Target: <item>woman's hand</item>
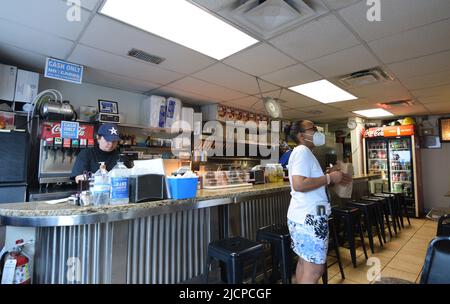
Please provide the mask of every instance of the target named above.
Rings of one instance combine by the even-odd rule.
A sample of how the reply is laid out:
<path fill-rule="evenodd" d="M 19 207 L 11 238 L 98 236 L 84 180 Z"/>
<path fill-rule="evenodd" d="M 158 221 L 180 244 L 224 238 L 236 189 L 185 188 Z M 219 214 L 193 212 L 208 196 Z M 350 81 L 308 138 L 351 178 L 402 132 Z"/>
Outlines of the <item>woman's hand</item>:
<path fill-rule="evenodd" d="M 332 184 L 340 184 L 344 177 L 344 174 L 340 171 L 334 171 L 330 173 L 329 174 L 331 181 Z"/>
<path fill-rule="evenodd" d="M 351 175 L 349 174 L 344 174 L 343 172 L 343 177 L 340 183 L 341 184 L 346 185 L 352 183 L 353 180 Z"/>

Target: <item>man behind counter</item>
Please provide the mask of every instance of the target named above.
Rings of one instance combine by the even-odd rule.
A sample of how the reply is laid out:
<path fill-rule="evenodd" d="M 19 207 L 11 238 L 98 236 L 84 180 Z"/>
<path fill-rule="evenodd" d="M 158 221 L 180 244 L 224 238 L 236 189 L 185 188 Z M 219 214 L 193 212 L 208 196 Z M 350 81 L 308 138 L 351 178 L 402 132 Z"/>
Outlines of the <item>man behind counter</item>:
<path fill-rule="evenodd" d="M 120 140 L 118 126 L 113 124 L 102 124 L 97 133 L 97 145 L 93 148 L 82 150 L 78 155 L 72 170 L 71 177 L 75 179 L 76 183 L 84 179 L 83 173 L 86 171 L 94 173 L 98 170 L 101 162 L 105 162 L 106 168 L 109 171 L 113 169 L 120 157 L 120 153 L 117 147 Z M 124 158 L 124 164 L 128 167 L 130 167 L 128 160 Z"/>

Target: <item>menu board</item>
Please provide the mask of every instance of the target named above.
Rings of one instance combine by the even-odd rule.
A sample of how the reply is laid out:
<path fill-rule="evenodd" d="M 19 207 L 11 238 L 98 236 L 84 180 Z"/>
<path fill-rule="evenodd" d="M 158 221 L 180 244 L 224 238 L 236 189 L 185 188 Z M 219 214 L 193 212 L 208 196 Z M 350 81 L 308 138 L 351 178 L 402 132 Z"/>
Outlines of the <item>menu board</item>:
<path fill-rule="evenodd" d="M 450 117 L 446 117 L 448 118 L 440 118 L 439 121 L 439 126 L 440 136 L 441 142 L 450 142 Z"/>

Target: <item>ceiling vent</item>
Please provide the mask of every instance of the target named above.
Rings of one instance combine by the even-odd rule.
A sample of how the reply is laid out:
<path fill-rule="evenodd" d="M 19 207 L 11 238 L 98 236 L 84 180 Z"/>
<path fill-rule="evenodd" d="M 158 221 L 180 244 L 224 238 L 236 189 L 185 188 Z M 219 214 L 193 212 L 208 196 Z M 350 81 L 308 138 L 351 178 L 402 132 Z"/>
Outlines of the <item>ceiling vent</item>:
<path fill-rule="evenodd" d="M 132 48 L 128 53 L 128 56 L 136 58 L 140 60 L 148 62 L 154 64 L 159 64 L 165 60 L 167 59 L 154 55 L 150 54 L 141 50 L 136 49 Z"/>
<path fill-rule="evenodd" d="M 400 107 L 408 107 L 413 105 L 415 103 L 411 100 L 409 99 L 405 99 L 403 100 L 398 100 L 381 103 L 377 103 L 378 106 L 385 109 L 390 109 Z"/>
<path fill-rule="evenodd" d="M 381 83 L 387 81 L 391 81 L 395 79 L 379 67 L 371 69 L 365 70 L 352 73 L 341 78 L 338 81 L 348 87 L 357 87 L 374 84 Z"/>
<path fill-rule="evenodd" d="M 328 10 L 320 0 L 224 0 L 212 1 L 198 0 L 191 0 L 204 7 L 217 13 L 226 19 L 262 38 L 267 40 L 283 32 L 285 32 L 322 14 L 327 12 Z"/>

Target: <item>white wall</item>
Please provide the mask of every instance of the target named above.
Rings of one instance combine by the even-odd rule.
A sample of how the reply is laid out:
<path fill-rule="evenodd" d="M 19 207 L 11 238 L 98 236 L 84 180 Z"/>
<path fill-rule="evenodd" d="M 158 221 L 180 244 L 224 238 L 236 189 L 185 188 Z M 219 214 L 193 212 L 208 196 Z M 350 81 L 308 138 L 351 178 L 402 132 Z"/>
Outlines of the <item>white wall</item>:
<path fill-rule="evenodd" d="M 102 99 L 116 101 L 119 103 L 119 112 L 125 116 L 123 123 L 135 124 L 139 124 L 141 103 L 146 97 L 146 95 L 110 88 L 87 83 L 84 83 L 80 85 L 62 81 L 45 78 L 41 75 L 39 82 L 39 92 L 48 89 L 56 89 L 62 93 L 64 100 L 69 100 L 76 110 L 82 105 L 88 105 L 98 107 L 98 99 Z"/>
<path fill-rule="evenodd" d="M 421 158 L 422 180 L 423 186 L 424 208 L 427 210 L 433 208 L 450 208 L 450 197 L 444 197 L 445 194 L 450 191 L 450 143 L 442 143 L 442 149 L 421 149 Z M 419 119 L 424 128 L 433 128 L 436 135 L 438 134 L 438 128 L 437 119 L 441 116 L 429 116 L 426 121 Z"/>

